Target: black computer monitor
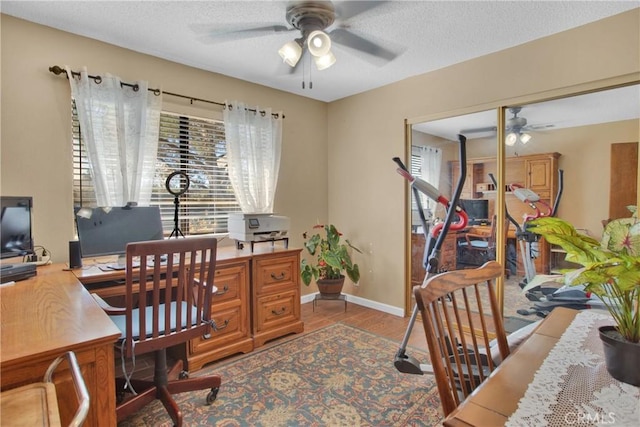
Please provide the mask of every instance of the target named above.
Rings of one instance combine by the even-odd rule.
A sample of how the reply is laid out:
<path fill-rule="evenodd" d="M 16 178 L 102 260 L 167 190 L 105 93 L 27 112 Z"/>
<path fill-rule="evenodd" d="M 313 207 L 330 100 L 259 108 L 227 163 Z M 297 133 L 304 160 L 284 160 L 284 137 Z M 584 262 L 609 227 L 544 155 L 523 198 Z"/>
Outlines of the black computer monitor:
<path fill-rule="evenodd" d="M 76 209 L 76 222 L 82 257 L 95 257 L 114 254 L 121 255 L 126 254 L 126 245 L 131 242 L 158 240 L 163 239 L 163 230 L 159 207 L 114 207 L 110 209 L 94 208 L 89 218 L 77 215 L 79 209 Z"/>
<path fill-rule="evenodd" d="M 474 225 L 484 224 L 490 222 L 489 215 L 489 200 L 485 199 L 461 199 L 459 204 L 463 208 L 467 215 L 469 219 L 469 224 Z"/>
<path fill-rule="evenodd" d="M 33 253 L 34 249 L 34 245 L 32 235 L 32 215 L 33 201 L 31 196 L 0 196 L 0 202 L 1 206 L 0 227 L 1 244 L 0 255 L 2 259 L 22 256 Z"/>

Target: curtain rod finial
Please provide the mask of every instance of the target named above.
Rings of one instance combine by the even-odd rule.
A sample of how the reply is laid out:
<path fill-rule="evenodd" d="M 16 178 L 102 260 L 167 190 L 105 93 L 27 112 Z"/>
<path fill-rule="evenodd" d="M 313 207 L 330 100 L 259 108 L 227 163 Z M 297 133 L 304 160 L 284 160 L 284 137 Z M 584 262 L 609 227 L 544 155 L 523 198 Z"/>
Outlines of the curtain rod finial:
<path fill-rule="evenodd" d="M 66 72 L 67 71 L 59 66 L 56 65 L 54 66 L 49 67 L 49 71 L 57 75 L 59 75 Z"/>

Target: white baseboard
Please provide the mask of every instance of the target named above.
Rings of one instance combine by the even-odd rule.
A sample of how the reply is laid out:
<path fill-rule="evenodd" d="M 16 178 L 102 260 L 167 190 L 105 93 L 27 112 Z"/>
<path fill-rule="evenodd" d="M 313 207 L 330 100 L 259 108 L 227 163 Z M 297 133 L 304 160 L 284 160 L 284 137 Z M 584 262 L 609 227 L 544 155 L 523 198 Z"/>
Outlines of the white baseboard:
<path fill-rule="evenodd" d="M 370 300 L 361 297 L 345 294 L 348 302 L 370 308 L 400 317 L 404 317 L 404 309 Z M 301 303 L 303 304 L 313 302 L 314 298 L 319 293 L 314 293 L 301 296 Z"/>

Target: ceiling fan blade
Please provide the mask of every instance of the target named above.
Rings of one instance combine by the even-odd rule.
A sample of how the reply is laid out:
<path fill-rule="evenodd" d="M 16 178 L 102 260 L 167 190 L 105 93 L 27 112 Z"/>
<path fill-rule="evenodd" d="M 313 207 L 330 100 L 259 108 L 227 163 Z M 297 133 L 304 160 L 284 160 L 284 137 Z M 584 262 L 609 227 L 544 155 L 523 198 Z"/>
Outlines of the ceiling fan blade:
<path fill-rule="evenodd" d="M 555 126 L 554 124 L 542 124 L 538 125 L 528 125 L 523 128 L 524 131 L 533 131 L 546 130 L 552 128 L 556 127 Z"/>
<path fill-rule="evenodd" d="M 337 28 L 329 33 L 332 42 L 354 49 L 385 60 L 390 61 L 396 58 L 398 54 L 351 32 L 342 28 Z"/>
<path fill-rule="evenodd" d="M 295 28 L 291 28 L 283 25 L 270 25 L 266 26 L 251 28 L 244 29 L 231 32 L 231 33 L 242 34 L 246 34 L 252 36 L 254 35 L 257 36 L 263 35 L 268 33 L 281 32 L 286 32 L 295 30 Z"/>
<path fill-rule="evenodd" d="M 336 14 L 340 20 L 347 20 L 356 16 L 364 12 L 368 11 L 388 2 L 389 1 L 345 1 L 335 5 Z"/>
<path fill-rule="evenodd" d="M 545 125 L 528 125 L 523 127 L 518 130 L 521 132 L 533 132 L 550 129 L 556 126 L 553 124 L 547 124 Z M 498 127 L 492 126 L 490 127 L 486 127 L 466 129 L 461 130 L 460 133 L 465 134 L 475 134 L 479 133 L 496 132 Z M 508 126 L 505 129 L 505 133 L 508 133 L 513 130 L 515 130 Z"/>
<path fill-rule="evenodd" d="M 479 133 L 494 132 L 498 129 L 494 126 L 489 127 L 473 128 L 460 130 L 461 135 L 462 134 L 474 134 Z"/>
<path fill-rule="evenodd" d="M 192 30 L 199 35 L 199 40 L 206 43 L 211 43 L 250 38 L 257 37 L 282 32 L 293 31 L 297 29 L 282 25 L 271 25 L 248 28 L 232 29 L 230 28 L 240 28 L 241 26 L 247 24 L 240 24 L 236 26 L 232 25 L 228 26 L 229 30 L 226 30 L 218 28 L 213 29 L 210 25 L 201 25 L 195 24 L 190 26 Z"/>

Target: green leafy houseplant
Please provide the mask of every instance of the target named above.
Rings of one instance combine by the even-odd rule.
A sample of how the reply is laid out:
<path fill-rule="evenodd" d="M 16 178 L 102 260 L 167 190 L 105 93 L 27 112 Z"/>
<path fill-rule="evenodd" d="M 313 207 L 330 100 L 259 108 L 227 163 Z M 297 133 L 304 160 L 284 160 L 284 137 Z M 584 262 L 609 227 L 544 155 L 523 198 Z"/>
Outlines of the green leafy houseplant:
<path fill-rule="evenodd" d="M 615 219 L 605 226 L 602 241 L 598 241 L 577 231 L 571 224 L 561 219 L 552 217 L 541 218 L 531 221 L 530 231 L 542 236 L 551 244 L 558 245 L 567 252 L 566 260 L 583 266 L 582 268 L 565 272 L 564 283 L 570 285 L 584 285 L 587 292 L 591 292 L 599 297 L 614 319 L 617 330 L 624 339 L 632 343 L 640 343 L 640 222 L 635 214 L 632 218 Z"/>
<path fill-rule="evenodd" d="M 312 228 L 317 232 L 310 236 L 305 232 L 303 235 L 305 241 L 304 245 L 310 255 L 315 256 L 315 260 L 310 262 L 305 259 L 301 260 L 301 277 L 304 284 L 308 286 L 313 277 L 316 281 L 322 279 L 338 279 L 345 274 L 356 284 L 360 278 L 360 273 L 358 265 L 352 262 L 351 256 L 349 252 L 350 248 L 361 253 L 361 251 L 345 239 L 344 243 L 341 242 L 341 234 L 334 225 L 328 225 L 317 225 Z M 324 230 L 323 234 L 320 230 Z"/>

